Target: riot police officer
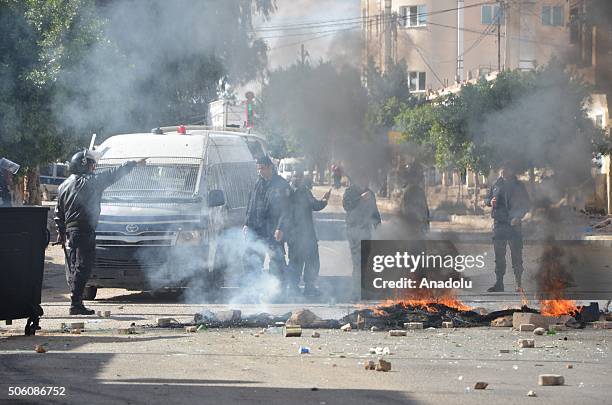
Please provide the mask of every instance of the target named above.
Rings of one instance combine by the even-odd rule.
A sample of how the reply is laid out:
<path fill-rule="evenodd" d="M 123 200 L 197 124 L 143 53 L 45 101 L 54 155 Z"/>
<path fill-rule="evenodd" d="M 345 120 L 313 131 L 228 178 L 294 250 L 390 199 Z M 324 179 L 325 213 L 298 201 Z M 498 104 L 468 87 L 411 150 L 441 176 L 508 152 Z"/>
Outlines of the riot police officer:
<path fill-rule="evenodd" d="M 259 176 L 254 188 L 251 193 L 247 207 L 246 218 L 243 232 L 248 243 L 243 262 L 247 277 L 244 281 L 251 280 L 262 270 L 266 254 L 270 257 L 270 274 L 277 278 L 281 287 L 281 291 L 284 291 L 285 283 L 284 275 L 286 266 L 284 247 L 284 241 L 289 225 L 289 198 L 291 191 L 289 184 L 275 172 L 273 163 L 269 157 L 263 156 L 256 161 Z"/>
<path fill-rule="evenodd" d="M 299 168 L 292 176 L 291 185 L 293 189 L 290 199 L 291 219 L 291 234 L 288 239 L 289 275 L 289 288 L 293 294 L 299 293 L 299 284 L 303 274 L 305 287 L 303 296 L 310 297 L 318 297 L 320 293 L 316 286 L 320 268 L 319 248 L 313 220 L 313 211 L 322 211 L 327 205 L 332 189 L 325 193 L 321 200 L 316 199 L 305 182 L 303 169 Z"/>
<path fill-rule="evenodd" d="M 146 159 L 135 161 L 129 161 L 118 167 L 94 174 L 96 159 L 96 154 L 92 151 L 86 149 L 75 154 L 72 158 L 69 166 L 71 174 L 59 187 L 54 219 L 58 230 L 58 243 L 64 246 L 68 242 L 70 249 L 67 266 L 67 279 L 71 294 L 70 315 L 91 315 L 95 312 L 86 308 L 83 304 L 83 295 L 86 284 L 91 273 L 95 258 L 95 231 L 101 210 L 100 205 L 103 191 L 107 188 L 132 171 L 135 166 L 145 164 Z"/>
<path fill-rule="evenodd" d="M 366 173 L 362 172 L 358 172 L 349 177 L 350 183 L 343 196 L 343 207 L 346 212 L 346 217 L 347 235 L 351 254 L 353 269 L 352 278 L 353 284 L 352 299 L 356 300 L 360 299 L 361 293 L 361 258 L 362 254 L 361 247 L 361 240 L 370 240 L 372 235 L 372 229 L 381 224 L 381 217 L 377 207 L 376 198 L 374 192 L 369 189 L 369 179 Z"/>
<path fill-rule="evenodd" d="M 492 207 L 491 216 L 494 220 L 493 229 L 493 241 L 495 257 L 495 269 L 496 281 L 494 285 L 487 290 L 491 292 L 504 292 L 503 278 L 506 270 L 506 246 L 509 245 L 515 279 L 518 291 L 522 289 L 523 257 L 522 259 L 523 239 L 521 221 L 529 210 L 530 204 L 530 199 L 524 184 L 517 179 L 512 162 L 504 162 L 500 169 L 500 176 L 490 189 L 485 199 L 486 206 Z"/>

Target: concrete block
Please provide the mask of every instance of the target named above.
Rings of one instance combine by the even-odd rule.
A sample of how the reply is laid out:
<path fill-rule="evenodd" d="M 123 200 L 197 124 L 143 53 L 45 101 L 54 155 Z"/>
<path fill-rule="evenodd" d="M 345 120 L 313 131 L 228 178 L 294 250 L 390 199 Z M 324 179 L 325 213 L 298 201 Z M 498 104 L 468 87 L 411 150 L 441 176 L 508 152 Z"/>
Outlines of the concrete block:
<path fill-rule="evenodd" d="M 511 327 L 513 324 L 513 320 L 512 316 L 506 316 L 497 318 L 492 321 L 491 322 L 491 326 L 494 327 Z"/>
<path fill-rule="evenodd" d="M 538 384 L 541 386 L 557 386 L 564 385 L 564 377 L 560 375 L 548 374 L 543 374 L 538 376 Z"/>
<path fill-rule="evenodd" d="M 186 332 L 191 333 L 195 333 L 197 330 L 197 326 L 186 326 L 185 329 Z"/>
<path fill-rule="evenodd" d="M 341 330 L 345 332 L 350 332 L 352 329 L 352 327 L 350 323 L 348 323 L 340 327 Z"/>
<path fill-rule="evenodd" d="M 556 332 L 565 331 L 569 330 L 569 329 L 566 325 L 560 324 L 552 324 L 551 326 L 550 324 L 548 330 L 552 332 Z"/>
<path fill-rule="evenodd" d="M 315 331 L 313 331 L 311 337 L 314 338 L 320 338 L 320 336 L 321 336 L 319 332 Z"/>
<path fill-rule="evenodd" d="M 70 323 L 69 327 L 71 328 L 69 329 L 84 329 L 85 327 L 85 323 L 83 322 L 72 322 L 74 323 Z"/>
<path fill-rule="evenodd" d="M 364 366 L 365 370 L 374 370 L 376 369 L 376 365 L 374 361 L 370 360 L 370 361 L 365 362 Z"/>
<path fill-rule="evenodd" d="M 521 348 L 534 348 L 535 346 L 535 341 L 532 339 L 519 339 L 518 342 L 518 346 Z"/>
<path fill-rule="evenodd" d="M 424 329 L 423 328 L 423 323 L 421 322 L 408 322 L 404 323 L 404 328 L 408 330 Z"/>
<path fill-rule="evenodd" d="M 474 386 L 474 389 L 477 390 L 485 390 L 488 385 L 488 383 L 486 382 L 476 382 Z"/>
<path fill-rule="evenodd" d="M 564 315 L 556 317 L 554 316 L 546 316 L 539 314 L 518 312 L 514 312 L 512 319 L 512 325 L 514 329 L 519 330 L 521 324 L 533 324 L 536 328 L 541 327 L 546 329 L 552 324 L 564 324 L 573 317 L 568 315 Z"/>
<path fill-rule="evenodd" d="M 454 326 L 453 322 L 451 321 L 445 321 L 443 322 L 442 323 L 442 328 L 453 328 Z"/>
<path fill-rule="evenodd" d="M 375 369 L 377 371 L 387 372 L 391 370 L 391 362 L 386 361 L 382 359 L 378 359 L 378 364 L 376 364 Z"/>
<path fill-rule="evenodd" d="M 519 331 L 522 332 L 533 332 L 536 328 L 534 324 L 521 324 L 519 327 Z"/>
<path fill-rule="evenodd" d="M 407 331 L 405 330 L 390 330 L 389 332 L 389 336 L 396 336 L 394 337 L 401 336 L 407 336 Z"/>
<path fill-rule="evenodd" d="M 35 352 L 38 353 L 46 353 L 46 349 L 41 345 L 36 345 L 35 348 Z"/>
<path fill-rule="evenodd" d="M 534 335 L 540 335 L 540 336 L 545 334 L 546 333 L 546 329 L 539 327 L 540 328 L 535 328 L 533 331 Z"/>

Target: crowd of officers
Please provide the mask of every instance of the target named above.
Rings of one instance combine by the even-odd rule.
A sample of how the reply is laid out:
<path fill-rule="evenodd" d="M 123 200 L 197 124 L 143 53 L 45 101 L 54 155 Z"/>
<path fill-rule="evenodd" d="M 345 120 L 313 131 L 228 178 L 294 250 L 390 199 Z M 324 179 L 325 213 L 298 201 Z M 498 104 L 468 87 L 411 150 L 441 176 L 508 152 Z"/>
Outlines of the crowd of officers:
<path fill-rule="evenodd" d="M 305 286 L 303 296 L 316 297 L 321 294 L 317 286 L 320 265 L 318 243 L 312 212 L 324 210 L 330 200 L 331 188 L 320 200 L 314 197 L 302 170 L 297 170 L 289 183 L 278 175 L 270 158 L 264 155 L 257 160 L 258 179 L 250 195 L 243 231 L 247 244 L 242 262 L 247 276 L 261 274 L 266 256 L 269 256 L 269 273 L 278 280 L 279 298 L 293 297 L 302 293 L 299 286 L 302 278 Z M 119 167 L 96 173 L 94 169 L 96 160 L 90 151 L 84 150 L 74 155 L 70 163 L 72 175 L 60 186 L 55 214 L 58 231 L 58 243 L 70 246 L 67 262 L 67 280 L 71 293 L 70 315 L 86 315 L 94 313 L 83 305 L 83 293 L 93 267 L 95 255 L 95 231 L 100 213 L 100 204 L 103 191 L 128 173 L 136 166 L 145 164 L 145 160 L 127 162 Z M 492 207 L 496 283 L 489 291 L 504 291 L 503 280 L 506 264 L 506 245 L 510 246 L 513 268 L 518 287 L 521 288 L 522 260 L 522 240 L 521 221 L 529 208 L 529 198 L 523 184 L 518 181 L 510 164 L 503 164 L 499 179 L 492 186 L 485 203 Z M 343 195 L 342 204 L 346 214 L 346 231 L 350 249 L 353 268 L 352 299 L 359 300 L 361 291 L 361 241 L 372 239 L 372 231 L 382 223 L 375 194 L 369 187 L 369 177 L 366 171 L 354 170 L 349 176 L 350 183 Z M 423 183 L 423 172 L 413 168 L 406 173 L 400 211 L 400 216 L 413 239 L 425 240 L 429 229 L 429 211 Z"/>

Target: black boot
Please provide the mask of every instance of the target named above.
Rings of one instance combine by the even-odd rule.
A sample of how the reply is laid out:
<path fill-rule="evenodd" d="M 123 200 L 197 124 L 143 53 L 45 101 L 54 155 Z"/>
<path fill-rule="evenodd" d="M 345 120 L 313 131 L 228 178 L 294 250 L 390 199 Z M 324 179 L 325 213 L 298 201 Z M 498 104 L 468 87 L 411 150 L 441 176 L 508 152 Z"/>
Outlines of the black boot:
<path fill-rule="evenodd" d="M 516 292 L 523 292 L 521 276 L 515 276 L 516 288 Z"/>
<path fill-rule="evenodd" d="M 95 314 L 95 311 L 87 308 L 83 305 L 82 300 L 73 298 L 71 300 L 71 305 L 69 310 L 69 314 L 72 315 L 91 315 Z"/>
<path fill-rule="evenodd" d="M 498 277 L 495 284 L 486 291 L 489 292 L 502 292 L 504 291 L 503 278 L 500 278 Z"/>

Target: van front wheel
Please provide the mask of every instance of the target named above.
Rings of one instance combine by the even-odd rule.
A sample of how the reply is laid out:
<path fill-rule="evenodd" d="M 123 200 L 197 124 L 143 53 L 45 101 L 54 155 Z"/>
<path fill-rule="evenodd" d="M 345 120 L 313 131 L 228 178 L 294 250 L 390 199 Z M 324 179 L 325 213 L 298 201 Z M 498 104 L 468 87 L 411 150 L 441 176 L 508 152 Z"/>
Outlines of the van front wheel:
<path fill-rule="evenodd" d="M 83 297 L 84 300 L 94 300 L 96 296 L 97 292 L 97 287 L 90 286 L 86 286 L 84 290 Z"/>

